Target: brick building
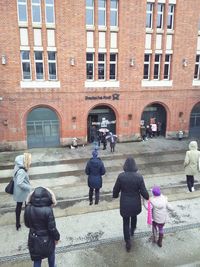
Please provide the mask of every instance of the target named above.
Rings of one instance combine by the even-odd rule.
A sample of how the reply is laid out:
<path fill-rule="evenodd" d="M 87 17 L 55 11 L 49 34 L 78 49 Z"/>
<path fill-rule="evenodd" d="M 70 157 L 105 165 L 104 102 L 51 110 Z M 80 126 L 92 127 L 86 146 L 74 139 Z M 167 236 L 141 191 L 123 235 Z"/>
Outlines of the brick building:
<path fill-rule="evenodd" d="M 200 11 L 199 0 L 73 0 L 60 1 L 56 0 L 0 0 L 0 53 L 1 58 L 0 71 L 0 133 L 1 149 L 13 149 L 64 145 L 69 144 L 74 136 L 80 138 L 80 142 L 90 142 L 91 126 L 94 122 L 100 124 L 103 118 L 112 123 L 108 124 L 108 128 L 119 136 L 120 141 L 136 140 L 140 134 L 140 124 L 141 120 L 148 124 L 154 119 L 161 122 L 161 134 L 167 138 L 176 135 L 178 130 L 183 130 L 186 135 L 197 137 L 200 131 Z"/>

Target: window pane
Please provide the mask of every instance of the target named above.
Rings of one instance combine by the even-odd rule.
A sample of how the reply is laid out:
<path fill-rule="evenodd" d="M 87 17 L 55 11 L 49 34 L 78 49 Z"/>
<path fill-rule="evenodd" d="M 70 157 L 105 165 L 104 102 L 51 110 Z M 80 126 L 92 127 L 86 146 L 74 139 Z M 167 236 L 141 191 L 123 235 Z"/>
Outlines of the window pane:
<path fill-rule="evenodd" d="M 48 52 L 48 60 L 55 60 L 55 52 Z"/>
<path fill-rule="evenodd" d="M 22 62 L 23 75 L 23 79 L 31 79 L 30 72 L 30 63 L 28 62 L 24 62 L 23 64 Z"/>
<path fill-rule="evenodd" d="M 110 5 L 111 8 L 113 8 L 117 9 L 117 0 L 111 0 Z"/>
<path fill-rule="evenodd" d="M 87 8 L 86 13 L 86 24 L 89 25 L 93 25 L 93 10 L 88 10 Z"/>
<path fill-rule="evenodd" d="M 52 4 L 53 5 L 54 4 L 54 0 L 46 0 L 46 4 Z"/>
<path fill-rule="evenodd" d="M 98 64 L 98 79 L 104 79 L 104 64 Z"/>
<path fill-rule="evenodd" d="M 47 6 L 46 9 L 46 22 L 49 23 L 54 23 L 54 10 L 52 6 Z"/>
<path fill-rule="evenodd" d="M 54 63 L 49 63 L 49 79 L 51 80 L 55 80 L 56 78 L 56 64 Z"/>
<path fill-rule="evenodd" d="M 114 54 L 110 54 L 110 61 L 115 61 L 116 59 L 116 55 Z"/>
<path fill-rule="evenodd" d="M 104 61 L 104 54 L 98 54 L 98 61 Z"/>
<path fill-rule="evenodd" d="M 112 11 L 111 9 L 110 16 L 110 25 L 113 26 L 117 26 L 117 12 L 116 11 Z"/>
<path fill-rule="evenodd" d="M 152 4 L 151 3 L 147 3 L 147 11 L 152 11 Z"/>
<path fill-rule="evenodd" d="M 165 62 L 169 62 L 170 56 L 171 55 L 165 55 Z"/>
<path fill-rule="evenodd" d="M 87 63 L 87 79 L 93 79 L 93 64 L 91 63 Z"/>
<path fill-rule="evenodd" d="M 98 6 L 101 7 L 105 7 L 105 0 L 99 0 L 98 2 Z"/>
<path fill-rule="evenodd" d="M 148 79 L 149 78 L 148 74 L 149 66 L 148 64 L 144 64 L 144 72 L 143 77 L 144 79 Z"/>
<path fill-rule="evenodd" d="M 27 20 L 26 5 L 19 5 L 18 7 L 19 17 L 19 21 L 27 21 Z"/>
<path fill-rule="evenodd" d="M 87 53 L 86 56 L 86 61 L 92 61 L 93 59 L 93 54 L 91 53 Z"/>
<path fill-rule="evenodd" d="M 38 51 L 36 51 L 35 54 L 35 59 L 38 60 L 42 60 L 43 59 L 42 56 L 42 52 Z"/>
<path fill-rule="evenodd" d="M 32 6 L 32 13 L 33 19 L 32 17 L 33 21 L 34 22 L 40 22 L 40 6 Z"/>
<path fill-rule="evenodd" d="M 195 65 L 194 79 L 197 79 L 198 77 L 198 70 L 199 66 L 197 65 Z"/>
<path fill-rule="evenodd" d="M 154 66 L 154 79 L 158 79 L 159 66 L 160 65 L 156 64 Z"/>
<path fill-rule="evenodd" d="M 86 0 L 86 6 L 91 7 L 93 7 L 93 0 Z"/>
<path fill-rule="evenodd" d="M 164 69 L 164 79 L 169 79 L 169 65 L 167 64 L 165 64 Z"/>
<path fill-rule="evenodd" d="M 115 73 L 116 75 L 115 70 L 115 66 L 117 65 L 113 64 L 110 64 L 110 79 L 115 79 Z"/>
<path fill-rule="evenodd" d="M 23 60 L 29 59 L 29 51 L 21 51 L 21 56 Z"/>
<path fill-rule="evenodd" d="M 151 14 L 147 14 L 146 17 L 146 28 L 151 28 Z"/>
<path fill-rule="evenodd" d="M 98 13 L 98 25 L 105 25 L 105 11 L 103 10 L 99 10 Z"/>
<path fill-rule="evenodd" d="M 43 79 L 43 63 L 36 63 L 36 79 Z"/>
<path fill-rule="evenodd" d="M 144 57 L 144 61 L 146 62 L 150 60 L 149 59 L 150 56 L 146 54 Z"/>

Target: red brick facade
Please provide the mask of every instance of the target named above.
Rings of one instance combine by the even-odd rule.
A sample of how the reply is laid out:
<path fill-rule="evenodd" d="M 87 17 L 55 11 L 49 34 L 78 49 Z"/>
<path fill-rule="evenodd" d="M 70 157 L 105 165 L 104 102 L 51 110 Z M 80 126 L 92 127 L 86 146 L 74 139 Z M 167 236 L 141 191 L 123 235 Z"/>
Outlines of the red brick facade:
<path fill-rule="evenodd" d="M 175 136 L 180 127 L 188 134 L 191 112 L 194 106 L 200 102 L 200 84 L 193 85 L 195 61 L 197 52 L 198 28 L 200 17 L 200 9 L 199 0 L 188 1 L 184 0 L 173 1 L 175 6 L 173 39 L 172 44 L 172 57 L 170 77 L 172 86 L 158 85 L 150 83 L 143 87 L 142 83 L 143 77 L 146 30 L 145 24 L 146 18 L 146 0 L 119 0 L 118 7 L 117 52 L 118 57 L 117 68 L 117 81 L 120 86 L 112 87 L 86 87 L 86 59 L 87 39 L 85 17 L 85 11 L 86 7 L 85 0 L 76 0 L 54 1 L 55 11 L 55 42 L 57 57 L 57 76 L 61 86 L 54 88 L 43 87 L 27 88 L 21 85 L 22 77 L 20 53 L 20 36 L 17 11 L 17 0 L 0 0 L 0 43 L 1 61 L 4 54 L 6 58 L 6 64 L 0 63 L 0 134 L 1 148 L 14 149 L 27 148 L 27 131 L 26 124 L 28 115 L 31 110 L 38 107 L 48 107 L 57 113 L 59 121 L 59 127 L 60 144 L 64 145 L 69 143 L 72 137 L 79 137 L 83 142 L 87 142 L 87 120 L 90 110 L 97 106 L 109 106 L 116 114 L 116 132 L 121 141 L 137 139 L 140 132 L 139 127 L 142 114 L 146 106 L 156 103 L 161 105 L 165 108 L 167 116 L 165 137 Z M 27 0 L 28 25 L 27 26 L 31 60 L 32 80 L 35 80 L 33 52 L 34 48 L 33 29 L 31 19 L 31 1 Z M 47 81 L 47 29 L 45 25 L 44 0 L 41 1 L 42 25 L 41 29 L 44 58 L 44 65 L 45 81 Z M 110 29 L 108 20 L 106 32 L 106 44 L 107 56 L 109 56 L 110 38 Z M 151 44 L 152 56 L 156 48 L 156 30 L 151 31 Z M 162 36 L 162 51 L 166 51 L 166 26 L 164 25 Z M 98 52 L 98 27 L 94 28 L 94 49 Z M 155 23 L 156 17 L 156 8 L 157 2 L 163 2 L 167 8 L 170 0 L 162 1 L 154 1 L 155 8 L 153 18 Z M 102 96 L 104 99 L 85 100 L 86 96 Z M 119 100 L 105 99 L 115 93 L 119 94 Z M 109 80 L 109 63 L 107 59 L 106 80 Z M 110 0 L 107 0 L 107 18 L 109 18 L 109 10 Z M 70 57 L 75 58 L 75 66 L 70 65 Z M 98 56 L 95 52 L 95 70 L 97 67 Z M 182 60 L 187 58 L 187 66 L 183 67 Z M 153 81 L 153 68 L 151 68 L 150 81 Z M 130 66 L 130 58 L 134 58 L 134 66 Z M 161 66 L 161 77 L 164 69 Z M 94 78 L 98 79 L 96 71 Z M 97 14 L 94 21 L 97 23 Z M 99 2 L 95 0 L 95 5 Z"/>

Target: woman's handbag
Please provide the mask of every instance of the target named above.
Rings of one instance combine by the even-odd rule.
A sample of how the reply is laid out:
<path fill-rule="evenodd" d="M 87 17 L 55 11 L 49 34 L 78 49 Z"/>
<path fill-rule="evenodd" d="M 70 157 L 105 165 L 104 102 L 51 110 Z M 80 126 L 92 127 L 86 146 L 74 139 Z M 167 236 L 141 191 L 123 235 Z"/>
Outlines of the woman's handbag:
<path fill-rule="evenodd" d="M 14 188 L 14 182 L 13 177 L 5 188 L 5 192 L 9 194 L 13 194 Z"/>

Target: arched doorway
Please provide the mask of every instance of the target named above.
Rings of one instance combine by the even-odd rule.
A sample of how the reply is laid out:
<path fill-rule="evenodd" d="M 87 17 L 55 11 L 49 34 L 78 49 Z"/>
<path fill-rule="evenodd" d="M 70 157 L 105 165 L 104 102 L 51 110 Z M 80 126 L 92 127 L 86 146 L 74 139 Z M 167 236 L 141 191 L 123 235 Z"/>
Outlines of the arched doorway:
<path fill-rule="evenodd" d="M 189 136 L 192 137 L 198 137 L 196 138 L 200 137 L 200 102 L 194 106 L 191 113 L 190 117 L 190 121 Z"/>
<path fill-rule="evenodd" d="M 101 105 L 103 106 L 97 106 L 91 110 L 90 111 L 88 115 L 88 118 L 87 123 L 88 127 L 87 132 L 88 142 L 91 142 L 92 128 L 93 123 L 98 123 L 96 124 L 95 124 L 98 131 L 101 127 L 101 123 L 103 118 L 105 118 L 108 122 L 107 126 L 108 130 L 115 134 L 116 132 L 116 119 L 115 112 L 109 107 L 105 105 Z"/>
<path fill-rule="evenodd" d="M 27 138 L 28 148 L 45 147 L 53 147 L 58 146 L 60 145 L 59 126 L 59 121 L 57 115 L 54 111 L 49 108 L 43 107 L 39 107 L 34 109 L 28 114 L 27 121 Z"/>
<path fill-rule="evenodd" d="M 160 135 L 165 136 L 166 132 L 166 122 L 167 114 L 165 109 L 161 104 L 155 103 L 153 104 L 149 104 L 151 105 L 146 106 L 142 114 L 141 119 L 144 123 L 146 125 L 150 124 L 153 121 L 157 122 L 156 123 L 160 122 L 161 124 L 161 128 Z"/>

